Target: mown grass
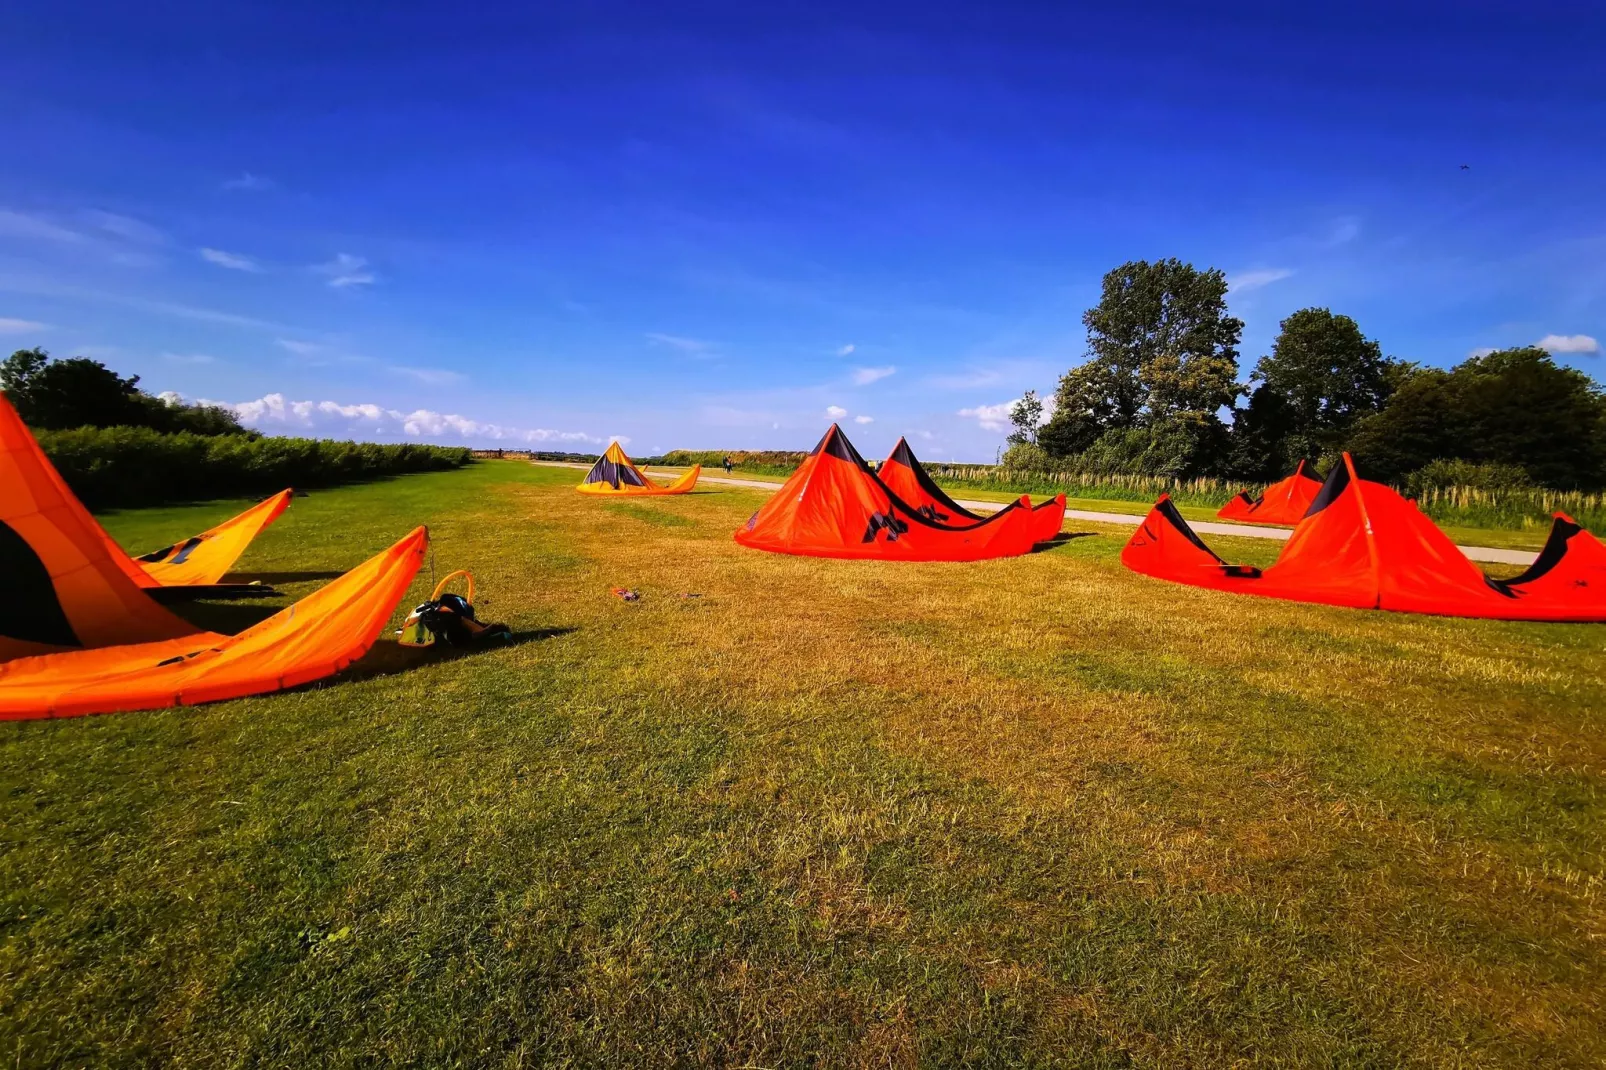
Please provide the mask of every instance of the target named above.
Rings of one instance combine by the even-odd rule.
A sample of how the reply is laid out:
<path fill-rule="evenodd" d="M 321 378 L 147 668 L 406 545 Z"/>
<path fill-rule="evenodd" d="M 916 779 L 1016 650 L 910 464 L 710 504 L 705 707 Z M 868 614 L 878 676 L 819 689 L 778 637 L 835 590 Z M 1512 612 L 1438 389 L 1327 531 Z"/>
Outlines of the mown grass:
<path fill-rule="evenodd" d="M 574 472 L 501 462 L 300 498 L 243 562 L 248 574 L 305 575 L 348 567 L 422 519 L 432 525 L 436 572 L 472 567 L 490 613 L 536 639 L 465 658 L 409 662 L 391 648 L 326 686 L 188 710 L 0 726 L 0 1058 L 16 1065 L 977 1066 L 1599 1066 L 1606 1058 L 1604 629 L 1407 617 L 1285 604 L 1165 585 L 1119 567 L 1120 529 L 1070 525 L 1090 533 L 1021 559 L 964 565 L 833 562 L 745 551 L 728 538 L 764 494 L 736 489 L 622 504 L 573 494 Z M 170 541 L 231 512 L 222 505 L 110 516 L 111 530 L 134 549 Z M 1220 539 L 1224 554 L 1259 561 L 1275 544 Z M 620 603 L 611 586 L 640 589 L 643 602 Z"/>

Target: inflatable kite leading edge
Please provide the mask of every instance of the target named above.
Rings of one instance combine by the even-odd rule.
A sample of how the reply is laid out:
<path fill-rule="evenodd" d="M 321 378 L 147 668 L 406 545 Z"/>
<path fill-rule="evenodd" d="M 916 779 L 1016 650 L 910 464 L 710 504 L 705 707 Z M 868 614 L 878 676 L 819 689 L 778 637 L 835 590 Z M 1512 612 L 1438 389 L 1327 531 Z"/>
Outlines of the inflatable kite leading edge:
<path fill-rule="evenodd" d="M 895 494 L 872 472 L 835 423 L 789 479 L 733 536 L 742 545 L 774 552 L 820 557 L 963 561 L 1022 555 L 1032 549 L 1041 526 L 1025 497 L 978 522 L 953 527 L 931 520 Z"/>
<path fill-rule="evenodd" d="M 700 465 L 695 466 L 668 485 L 661 485 L 651 481 L 636 468 L 617 442 L 613 442 L 588 472 L 576 489 L 583 493 L 634 495 L 664 495 L 686 493 L 694 488 L 700 474 Z"/>
<path fill-rule="evenodd" d="M 1135 572 L 1193 586 L 1312 603 L 1475 618 L 1545 621 L 1606 621 L 1606 546 L 1562 513 L 1556 515 L 1546 544 L 1531 568 L 1505 582 L 1487 578 L 1417 506 L 1387 486 L 1359 479 L 1348 454 L 1329 476 L 1274 564 L 1265 569 L 1228 565 L 1204 544 L 1164 495 L 1122 550 L 1122 562 Z"/>
<path fill-rule="evenodd" d="M 1307 461 L 1301 460 L 1292 475 L 1268 486 L 1259 498 L 1252 499 L 1242 492 L 1232 499 L 1217 512 L 1218 519 L 1242 522 L 1287 525 L 1296 525 L 1304 516 L 1322 486 L 1322 481 L 1307 473 Z"/>

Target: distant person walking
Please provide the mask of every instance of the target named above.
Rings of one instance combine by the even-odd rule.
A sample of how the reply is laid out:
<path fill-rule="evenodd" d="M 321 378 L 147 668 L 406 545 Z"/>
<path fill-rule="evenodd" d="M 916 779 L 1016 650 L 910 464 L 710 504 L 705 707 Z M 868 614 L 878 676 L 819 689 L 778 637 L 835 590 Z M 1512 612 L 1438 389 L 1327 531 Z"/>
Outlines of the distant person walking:
<path fill-rule="evenodd" d="M 728 477 L 731 473 L 732 469 L 732 462 L 727 454 L 723 459 L 723 465 Z"/>

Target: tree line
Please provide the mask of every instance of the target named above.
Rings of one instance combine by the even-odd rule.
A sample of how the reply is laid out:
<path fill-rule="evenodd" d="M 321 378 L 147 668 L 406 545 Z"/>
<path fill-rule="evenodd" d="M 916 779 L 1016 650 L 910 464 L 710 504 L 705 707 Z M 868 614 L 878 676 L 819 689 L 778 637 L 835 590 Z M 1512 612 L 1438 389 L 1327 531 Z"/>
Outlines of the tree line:
<path fill-rule="evenodd" d="M 231 410 L 216 406 L 176 404 L 138 389 L 139 376 L 122 377 L 100 362 L 83 357 L 52 359 L 47 351 L 37 348 L 18 350 L 0 363 L 0 388 L 28 426 L 42 430 L 62 430 L 85 427 L 141 427 L 164 433 L 188 432 L 203 435 L 257 435 L 241 425 Z"/>
<path fill-rule="evenodd" d="M 1006 464 L 1014 468 L 1156 475 L 1178 478 L 1209 476 L 1260 482 L 1281 478 L 1303 457 L 1327 466 L 1348 450 L 1367 477 L 1408 486 L 1449 483 L 1593 490 L 1606 486 L 1606 394 L 1588 375 L 1557 364 L 1543 348 L 1523 347 L 1475 355 L 1447 371 L 1388 356 L 1351 318 L 1323 308 L 1303 308 L 1284 319 L 1270 353 L 1259 358 L 1246 382 L 1238 378 L 1242 321 L 1228 314 L 1226 274 L 1170 259 L 1128 262 L 1104 275 L 1099 303 L 1084 314 L 1088 358 L 1061 377 L 1045 422 L 1045 400 L 1030 391 L 1014 405 Z"/>

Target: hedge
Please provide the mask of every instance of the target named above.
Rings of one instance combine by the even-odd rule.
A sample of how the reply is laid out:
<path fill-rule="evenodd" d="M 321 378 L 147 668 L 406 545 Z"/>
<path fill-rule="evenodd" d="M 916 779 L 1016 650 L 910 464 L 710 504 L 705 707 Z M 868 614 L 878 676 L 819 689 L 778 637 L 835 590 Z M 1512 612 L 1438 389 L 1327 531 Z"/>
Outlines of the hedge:
<path fill-rule="evenodd" d="M 288 487 L 316 488 L 419 472 L 454 469 L 471 462 L 470 449 L 413 444 L 382 444 L 297 438 L 226 435 L 167 434 L 137 427 L 87 428 L 34 432 L 42 448 L 74 492 L 90 508 L 140 506 L 179 501 L 263 495 Z"/>

